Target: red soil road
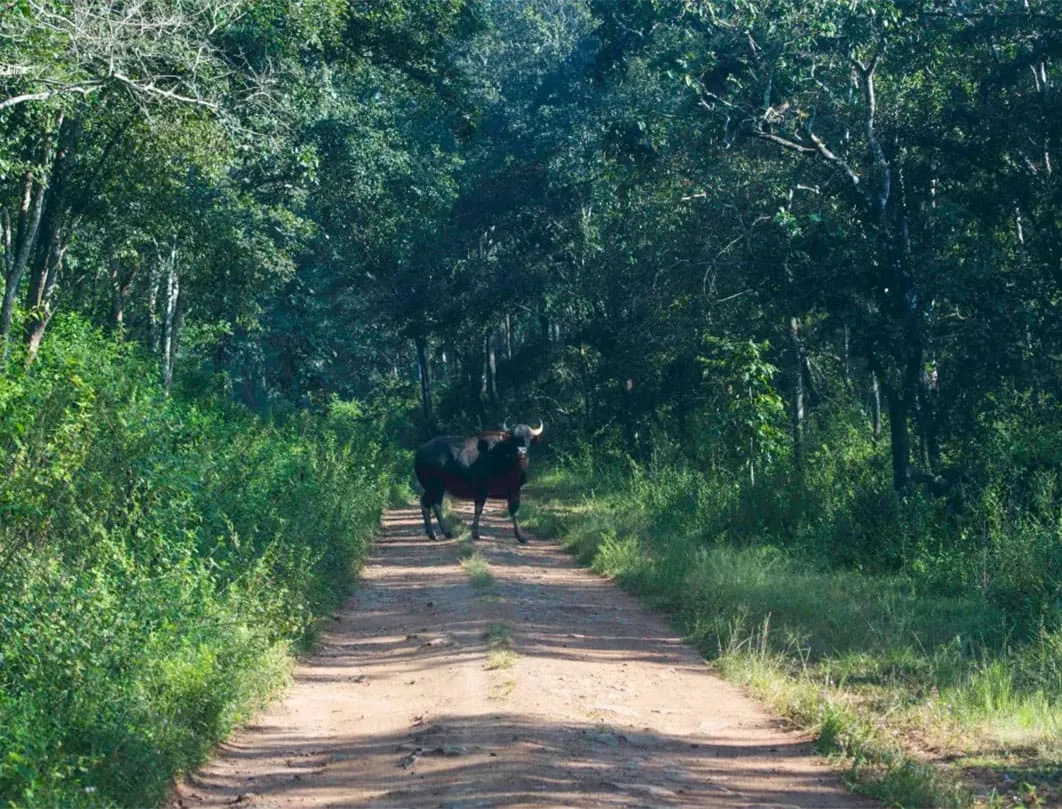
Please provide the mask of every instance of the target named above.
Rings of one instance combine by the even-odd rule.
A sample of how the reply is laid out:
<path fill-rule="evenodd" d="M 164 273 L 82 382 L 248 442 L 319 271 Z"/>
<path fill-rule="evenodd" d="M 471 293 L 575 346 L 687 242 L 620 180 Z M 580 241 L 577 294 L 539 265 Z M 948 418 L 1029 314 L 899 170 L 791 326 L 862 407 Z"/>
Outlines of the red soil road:
<path fill-rule="evenodd" d="M 610 583 L 583 570 L 554 544 L 538 541 L 519 547 L 503 512 L 483 514 L 483 539 L 475 544 L 496 579 L 492 588 L 476 590 L 460 563 L 457 541 L 430 542 L 423 534 L 419 509 L 390 511 L 357 590 L 332 622 L 314 655 L 298 664 L 288 694 L 217 750 L 209 764 L 177 785 L 170 807 L 428 809 L 647 807 L 732 809 L 869 809 L 875 804 L 847 793 L 834 772 L 812 754 L 807 739 L 786 729 L 733 686 L 713 675 L 701 657 L 679 641 L 664 620 Z M 503 635 L 509 631 L 510 665 L 491 668 L 489 639 Z"/>

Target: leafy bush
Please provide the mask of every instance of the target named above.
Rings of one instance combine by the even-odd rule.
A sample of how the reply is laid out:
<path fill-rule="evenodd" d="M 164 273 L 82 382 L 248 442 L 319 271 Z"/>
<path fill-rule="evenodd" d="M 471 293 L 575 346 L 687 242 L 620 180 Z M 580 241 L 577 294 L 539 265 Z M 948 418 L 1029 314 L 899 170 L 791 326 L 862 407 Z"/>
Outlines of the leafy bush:
<path fill-rule="evenodd" d="M 152 369 L 131 350 L 101 337 L 75 318 L 57 320 L 37 362 L 27 374 L 16 359 L 0 378 L 0 592 L 0 801 L 16 806 L 140 806 L 160 800 L 175 773 L 194 764 L 284 680 L 292 646 L 345 593 L 369 542 L 382 508 L 393 495 L 401 459 L 385 443 L 385 414 L 353 403 L 333 403 L 327 414 L 293 413 L 282 423 L 268 423 L 224 402 L 169 398 L 154 381 Z"/>

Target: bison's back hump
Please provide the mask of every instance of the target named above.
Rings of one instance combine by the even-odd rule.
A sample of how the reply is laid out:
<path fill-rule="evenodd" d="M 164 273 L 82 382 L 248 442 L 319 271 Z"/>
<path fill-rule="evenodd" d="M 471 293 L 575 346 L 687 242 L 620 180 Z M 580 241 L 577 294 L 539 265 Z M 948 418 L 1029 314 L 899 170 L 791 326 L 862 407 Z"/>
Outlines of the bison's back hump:
<path fill-rule="evenodd" d="M 415 453 L 414 462 L 417 468 L 424 466 L 443 466 L 454 460 L 461 450 L 465 442 L 464 438 L 457 436 L 439 436 L 422 445 Z"/>

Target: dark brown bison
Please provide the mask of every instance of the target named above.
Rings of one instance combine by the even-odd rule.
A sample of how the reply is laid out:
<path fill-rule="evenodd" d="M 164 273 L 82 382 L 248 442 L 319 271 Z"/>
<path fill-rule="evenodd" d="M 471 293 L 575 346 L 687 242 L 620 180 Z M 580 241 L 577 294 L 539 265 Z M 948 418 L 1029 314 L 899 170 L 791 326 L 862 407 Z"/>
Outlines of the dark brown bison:
<path fill-rule="evenodd" d="M 514 427 L 482 432 L 472 436 L 438 436 L 420 447 L 416 453 L 414 463 L 416 476 L 424 490 L 421 500 L 425 529 L 429 538 L 436 540 L 429 509 L 433 511 L 445 536 L 453 536 L 443 523 L 441 505 L 445 492 L 461 500 L 472 500 L 476 506 L 471 536 L 479 539 L 479 522 L 486 499 L 506 499 L 516 537 L 521 544 L 526 542 L 521 534 L 517 517 L 520 501 L 520 490 L 527 478 L 530 445 L 541 440 L 544 426 L 534 428 L 521 424 Z"/>

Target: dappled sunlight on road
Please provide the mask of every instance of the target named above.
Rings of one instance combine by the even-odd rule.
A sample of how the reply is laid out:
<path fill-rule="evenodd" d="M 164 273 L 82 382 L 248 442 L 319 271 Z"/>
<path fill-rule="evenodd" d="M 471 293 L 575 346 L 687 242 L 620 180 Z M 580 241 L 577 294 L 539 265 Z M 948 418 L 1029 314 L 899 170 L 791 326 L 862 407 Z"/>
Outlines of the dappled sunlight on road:
<path fill-rule="evenodd" d="M 871 805 L 844 792 L 835 776 L 811 755 L 807 743 L 747 701 L 739 690 L 713 676 L 697 653 L 682 644 L 663 620 L 606 581 L 582 570 L 553 543 L 516 544 L 505 511 L 489 507 L 483 518 L 483 539 L 432 541 L 423 536 L 419 509 L 400 509 L 387 513 L 379 540 L 355 594 L 324 631 L 314 655 L 299 663 L 289 695 L 219 750 L 215 759 L 180 785 L 173 802 L 182 806 L 419 808 L 424 807 L 790 807 L 836 809 Z M 474 548 L 487 565 L 489 581 L 476 587 L 459 563 Z M 458 505 L 454 514 L 469 521 L 472 509 Z M 505 657 L 492 657 L 503 646 Z"/>

